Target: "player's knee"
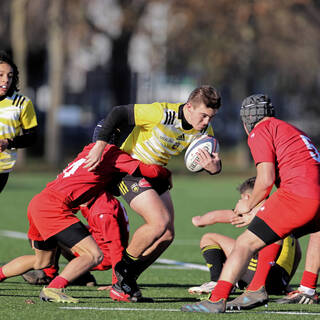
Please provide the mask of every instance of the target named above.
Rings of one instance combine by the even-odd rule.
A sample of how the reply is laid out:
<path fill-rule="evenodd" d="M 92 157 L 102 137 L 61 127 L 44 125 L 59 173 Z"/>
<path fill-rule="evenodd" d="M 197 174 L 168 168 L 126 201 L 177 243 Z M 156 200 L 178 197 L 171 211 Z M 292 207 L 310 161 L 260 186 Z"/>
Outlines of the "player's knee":
<path fill-rule="evenodd" d="M 169 244 L 173 242 L 175 235 L 175 233 L 174 228 L 167 228 L 167 229 L 164 234 L 163 236 L 163 240 L 169 242 Z"/>
<path fill-rule="evenodd" d="M 213 239 L 215 239 L 215 235 L 217 234 L 214 233 L 207 233 L 203 235 L 200 241 L 200 248 L 203 248 L 210 245 L 214 245 L 218 243 Z"/>
<path fill-rule="evenodd" d="M 93 267 L 99 265 L 103 260 L 104 256 L 101 250 L 94 250 L 96 251 L 92 252 L 91 257 L 92 265 Z"/>
<path fill-rule="evenodd" d="M 159 216 L 149 220 L 148 223 L 149 225 L 153 226 L 153 227 L 159 234 L 163 234 L 173 228 L 170 227 L 170 220 L 169 216 L 163 215 L 165 216 Z"/>
<path fill-rule="evenodd" d="M 253 254 L 263 247 L 258 240 L 257 242 L 256 239 L 251 237 L 249 237 L 245 234 L 247 233 L 242 233 L 237 239 L 235 244 L 235 248 L 240 250 L 244 250 L 249 252 L 252 254 Z"/>

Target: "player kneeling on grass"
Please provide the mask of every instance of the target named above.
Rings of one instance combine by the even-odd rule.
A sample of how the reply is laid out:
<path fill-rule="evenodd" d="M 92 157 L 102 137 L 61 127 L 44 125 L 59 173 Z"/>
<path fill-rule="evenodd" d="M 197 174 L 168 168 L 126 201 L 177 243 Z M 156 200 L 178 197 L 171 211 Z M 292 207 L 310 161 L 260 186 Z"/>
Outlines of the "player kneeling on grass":
<path fill-rule="evenodd" d="M 290 291 L 289 282 L 292 278 L 296 270 L 301 258 L 301 250 L 298 240 L 291 236 L 286 237 L 286 238 L 268 246 L 263 249 L 252 258 L 245 272 L 241 277 L 237 284 L 240 289 L 246 288 L 245 292 L 237 298 L 227 304 L 227 308 L 234 308 L 249 309 L 255 306 L 257 302 L 261 303 L 261 299 L 266 303 L 268 299 L 268 294 L 282 294 Z M 206 233 L 202 238 L 200 242 L 201 251 L 209 269 L 210 273 L 210 282 L 205 283 L 200 286 L 188 288 L 189 293 L 194 294 L 209 294 L 214 288 L 219 278 L 224 262 L 231 252 L 236 240 L 227 236 L 215 233 Z M 232 210 L 216 210 L 207 213 L 202 216 L 197 216 L 193 217 L 192 222 L 196 227 L 202 227 L 219 223 L 230 223 L 235 225 L 241 227 L 249 223 L 254 218 L 254 213 L 247 216 L 238 218 Z M 250 198 L 255 182 L 255 176 L 243 182 L 238 189 L 243 199 Z M 264 201 L 257 206 L 257 211 L 261 206 Z M 259 295 L 255 292 L 260 288 Z"/>
<path fill-rule="evenodd" d="M 103 254 L 87 229 L 75 215 L 79 206 L 89 201 L 110 185 L 114 176 L 124 174 L 140 175 L 152 178 L 156 177 L 166 179 L 170 176 L 170 172 L 161 166 L 144 164 L 130 156 L 113 145 L 107 145 L 104 150 L 99 165 L 92 171 L 88 171 L 84 166 L 86 157 L 94 144 L 89 144 L 55 180 L 48 184 L 44 190 L 33 198 L 28 207 L 29 230 L 28 235 L 35 250 L 36 259 L 30 260 L 29 265 L 25 261 L 24 256 L 15 259 L 0 268 L 0 281 L 10 277 L 20 275 L 31 269 L 42 269 L 52 264 L 53 257 L 58 243 L 70 249 L 77 257 L 70 261 L 58 276 L 51 281 L 48 286 L 41 289 L 40 298 L 45 301 L 77 303 L 78 299 L 73 298 L 65 294 L 62 289 L 78 277 L 103 261 Z"/>
<path fill-rule="evenodd" d="M 121 260 L 123 251 L 128 246 L 129 232 L 129 220 L 125 209 L 119 201 L 108 193 L 103 191 L 87 204 L 80 207 L 81 213 L 88 223 L 88 229 L 91 235 L 98 245 L 104 256 L 103 261 L 98 265 L 91 269 L 93 271 L 104 271 L 112 268 L 112 284 L 116 284 L 117 280 L 114 271 L 114 266 Z M 58 272 L 58 261 L 59 257 L 56 256 L 55 264 L 48 268 L 40 270 L 30 270 L 21 276 L 30 284 L 48 284 Z M 71 284 L 76 285 L 94 286 L 96 283 L 95 279 L 91 273 L 87 272 L 72 282 Z M 62 251 L 62 255 L 69 261 L 76 257 L 65 247 Z"/>

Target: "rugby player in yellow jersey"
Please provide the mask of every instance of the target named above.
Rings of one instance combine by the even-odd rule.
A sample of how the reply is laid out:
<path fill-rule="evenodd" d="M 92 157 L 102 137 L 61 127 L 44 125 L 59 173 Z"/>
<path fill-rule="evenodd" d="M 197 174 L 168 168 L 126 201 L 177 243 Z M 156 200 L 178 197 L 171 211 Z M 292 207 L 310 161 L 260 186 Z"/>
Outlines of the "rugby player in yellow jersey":
<path fill-rule="evenodd" d="M 211 86 L 202 86 L 192 91 L 186 103 L 175 103 L 157 102 L 150 104 L 137 104 L 114 107 L 101 125 L 97 127 L 97 141 L 87 158 L 87 166 L 89 170 L 94 170 L 100 162 L 101 153 L 107 143 L 114 143 L 134 157 L 148 164 L 155 164 L 166 165 L 171 157 L 179 154 L 197 137 L 204 134 L 214 135 L 210 120 L 216 115 L 221 104 L 221 97 L 217 90 Z M 157 259 L 173 240 L 174 236 L 174 209 L 169 190 L 171 186 L 171 181 L 152 181 L 139 177 L 125 176 L 119 184 L 120 193 L 134 211 L 138 213 L 144 220 L 144 224 L 135 231 L 127 249 L 124 253 L 121 261 L 116 265 L 115 269 L 119 282 L 110 290 L 110 297 L 115 300 L 126 301 L 131 301 L 142 295 L 135 281 L 141 273 Z M 199 162 L 208 173 L 215 174 L 221 172 L 221 163 L 218 153 L 209 154 L 206 150 L 201 150 L 199 154 Z"/>
<path fill-rule="evenodd" d="M 17 148 L 24 148 L 29 146 L 35 142 L 37 133 L 36 135 L 37 120 L 33 105 L 30 99 L 23 95 L 18 93 L 18 83 L 19 79 L 18 74 L 18 69 L 10 57 L 5 52 L 1 51 L 0 54 L 0 194 L 7 182 L 9 174 L 13 168 L 17 158 Z"/>

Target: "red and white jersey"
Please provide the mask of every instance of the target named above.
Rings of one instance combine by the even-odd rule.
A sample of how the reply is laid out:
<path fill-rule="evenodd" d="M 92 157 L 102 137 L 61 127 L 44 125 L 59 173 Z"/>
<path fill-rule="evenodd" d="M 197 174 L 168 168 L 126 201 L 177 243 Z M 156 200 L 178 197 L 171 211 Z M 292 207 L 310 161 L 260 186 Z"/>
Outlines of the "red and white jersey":
<path fill-rule="evenodd" d="M 84 148 L 82 152 L 78 154 L 74 161 L 69 164 L 57 177 L 54 181 L 48 183 L 45 189 L 49 189 L 55 193 L 59 199 L 60 199 L 71 208 L 75 208 L 81 204 L 89 201 L 103 190 L 107 188 L 105 187 L 112 182 L 112 178 L 116 176 L 119 177 L 119 174 L 124 173 L 133 174 L 138 167 L 140 162 L 134 159 L 129 155 L 113 145 L 108 145 L 106 146 L 102 155 L 101 161 L 94 171 L 88 171 L 88 168 L 84 168 L 87 155 L 94 145 L 93 143 Z"/>
<path fill-rule="evenodd" d="M 271 118 L 258 124 L 250 133 L 248 137 L 248 142 L 255 164 L 263 162 L 271 162 L 275 164 L 276 172 L 276 185 L 290 192 L 306 198 L 320 199 L 320 153 L 312 143 L 310 138 L 306 134 L 295 127 L 281 120 L 275 118 Z"/>

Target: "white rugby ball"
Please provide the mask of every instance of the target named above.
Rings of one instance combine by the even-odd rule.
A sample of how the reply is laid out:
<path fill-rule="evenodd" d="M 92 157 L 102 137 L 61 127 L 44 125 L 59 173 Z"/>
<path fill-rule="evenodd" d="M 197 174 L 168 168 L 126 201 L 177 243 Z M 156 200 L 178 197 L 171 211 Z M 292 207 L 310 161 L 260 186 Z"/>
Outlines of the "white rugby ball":
<path fill-rule="evenodd" d="M 219 152 L 219 144 L 216 138 L 212 136 L 207 135 L 203 135 L 198 138 L 197 138 L 190 144 L 185 153 L 185 157 L 184 158 L 186 168 L 190 171 L 194 172 L 198 172 L 202 170 L 202 166 L 198 163 L 198 158 L 199 160 L 197 153 L 199 149 L 203 149 L 207 150 L 210 154 L 214 152 L 214 153 Z"/>

